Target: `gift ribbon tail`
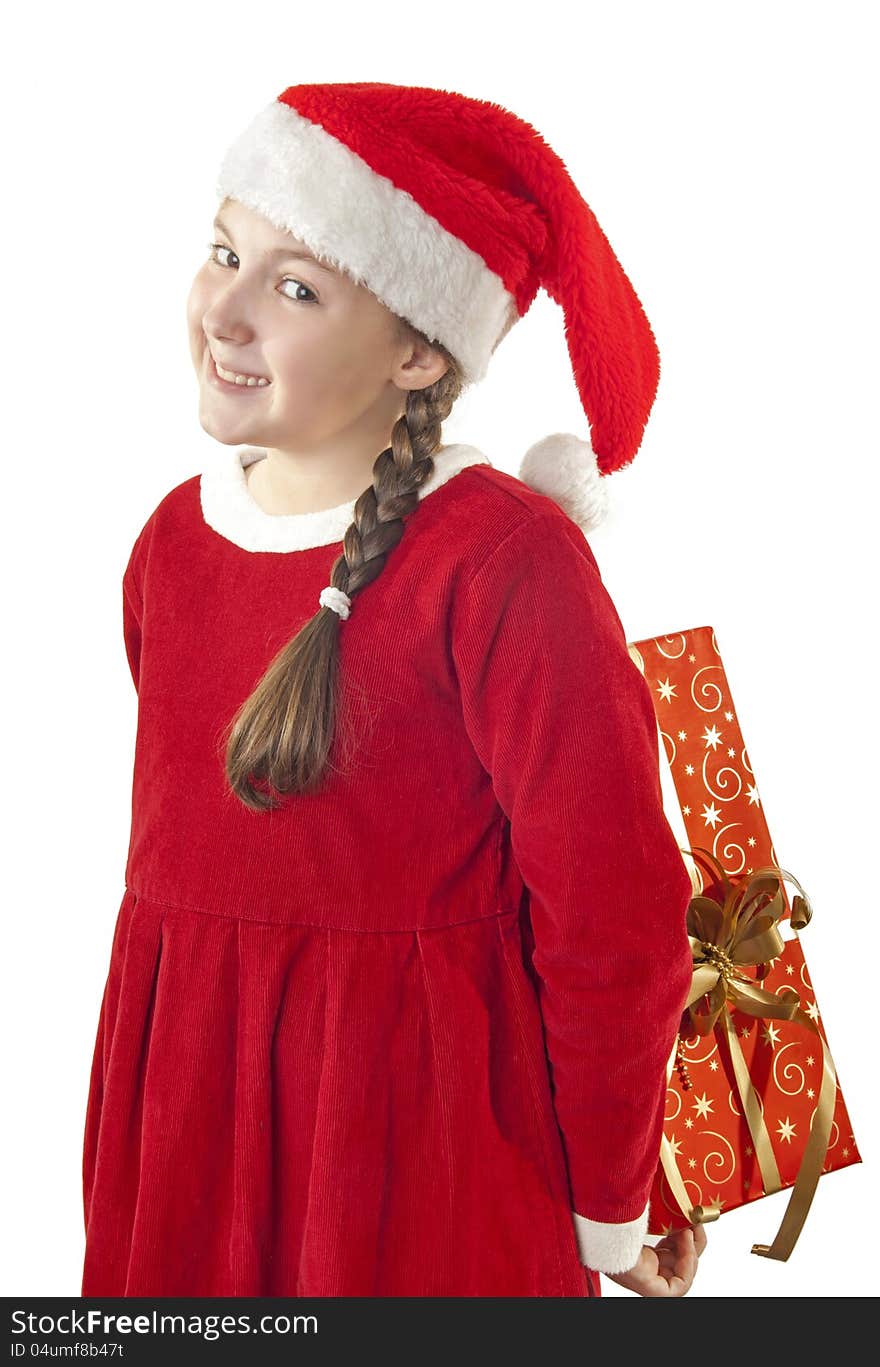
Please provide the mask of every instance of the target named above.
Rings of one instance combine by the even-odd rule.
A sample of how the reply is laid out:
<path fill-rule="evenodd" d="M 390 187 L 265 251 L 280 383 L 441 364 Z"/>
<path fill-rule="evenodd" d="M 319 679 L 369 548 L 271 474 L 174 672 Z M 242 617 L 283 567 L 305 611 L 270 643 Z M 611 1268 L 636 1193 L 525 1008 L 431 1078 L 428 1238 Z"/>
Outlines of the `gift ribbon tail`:
<path fill-rule="evenodd" d="M 810 1208 L 826 1156 L 833 1117 L 837 1080 L 833 1061 L 826 1042 L 811 1019 L 799 1010 L 796 1019 L 816 1034 L 823 1048 L 823 1076 L 818 1104 L 814 1114 L 809 1138 L 785 1214 L 772 1244 L 754 1244 L 751 1250 L 754 1254 L 786 1262 L 794 1248 Z"/>
<path fill-rule="evenodd" d="M 764 1194 L 769 1195 L 781 1189 L 782 1183 L 758 1096 L 752 1083 L 730 1014 L 724 1012 L 721 1017 L 743 1111 L 752 1138 L 761 1176 Z"/>

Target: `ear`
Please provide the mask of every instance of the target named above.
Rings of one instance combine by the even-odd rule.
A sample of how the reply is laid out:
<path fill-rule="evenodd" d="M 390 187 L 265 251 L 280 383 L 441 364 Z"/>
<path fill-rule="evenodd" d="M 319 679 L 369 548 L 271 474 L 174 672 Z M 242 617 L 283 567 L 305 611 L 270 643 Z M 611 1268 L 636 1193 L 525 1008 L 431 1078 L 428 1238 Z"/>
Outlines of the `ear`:
<path fill-rule="evenodd" d="M 438 350 L 419 338 L 413 338 L 406 343 L 403 358 L 395 368 L 391 378 L 400 389 L 413 390 L 427 388 L 441 378 L 448 369 L 448 362 Z"/>

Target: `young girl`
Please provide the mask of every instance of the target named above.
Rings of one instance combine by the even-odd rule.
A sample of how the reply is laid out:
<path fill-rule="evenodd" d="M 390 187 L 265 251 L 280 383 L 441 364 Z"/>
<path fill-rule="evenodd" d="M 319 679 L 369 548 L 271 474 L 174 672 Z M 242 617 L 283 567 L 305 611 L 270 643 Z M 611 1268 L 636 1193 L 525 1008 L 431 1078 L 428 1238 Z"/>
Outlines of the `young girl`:
<path fill-rule="evenodd" d="M 601 517 L 607 474 L 633 459 L 657 388 L 655 340 L 630 283 L 562 163 L 531 126 L 496 105 L 440 90 L 372 83 L 291 86 L 259 113 L 224 157 L 211 249 L 192 286 L 187 317 L 203 428 L 228 451 L 166 494 L 137 537 L 123 577 L 124 641 L 138 700 L 131 839 L 93 1059 L 82 1162 L 86 1237 L 83 1296 L 598 1296 L 600 1270 L 643 1295 L 684 1294 L 706 1236 L 686 1229 L 652 1248 L 644 1242 L 665 1106 L 665 1069 L 693 971 L 685 918 L 692 885 L 662 809 L 653 705 L 583 532 Z M 549 437 L 529 451 L 519 479 L 494 468 L 474 446 L 441 443 L 441 423 L 542 286 L 563 306 L 570 354 L 593 438 Z"/>

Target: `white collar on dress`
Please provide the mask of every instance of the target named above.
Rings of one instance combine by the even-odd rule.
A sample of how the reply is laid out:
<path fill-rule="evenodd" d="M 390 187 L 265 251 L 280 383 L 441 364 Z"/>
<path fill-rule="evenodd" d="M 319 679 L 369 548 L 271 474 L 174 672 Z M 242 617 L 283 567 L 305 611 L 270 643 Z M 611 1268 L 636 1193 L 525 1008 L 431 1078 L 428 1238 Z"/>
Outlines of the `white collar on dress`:
<path fill-rule="evenodd" d="M 267 456 L 267 449 L 247 446 L 223 451 L 223 459 L 211 462 L 200 474 L 200 502 L 205 522 L 228 540 L 248 551 L 279 552 L 302 550 L 341 542 L 348 527 L 353 522 L 355 499 L 332 508 L 297 514 L 267 514 L 256 502 L 248 488 L 244 471 L 246 466 Z M 479 449 L 466 443 L 442 446 L 434 454 L 434 470 L 431 477 L 416 491 L 422 499 L 469 465 L 491 463 Z"/>

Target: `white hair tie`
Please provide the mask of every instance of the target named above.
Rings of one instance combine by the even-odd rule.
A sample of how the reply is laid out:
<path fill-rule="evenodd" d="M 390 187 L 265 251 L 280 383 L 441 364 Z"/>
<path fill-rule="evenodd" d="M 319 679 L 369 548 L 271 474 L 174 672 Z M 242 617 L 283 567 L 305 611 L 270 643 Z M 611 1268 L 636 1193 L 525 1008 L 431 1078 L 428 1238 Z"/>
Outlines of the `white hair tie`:
<path fill-rule="evenodd" d="M 352 600 L 345 592 L 331 585 L 322 589 L 319 598 L 320 603 L 338 613 L 340 617 L 344 619 L 348 618 Z"/>

